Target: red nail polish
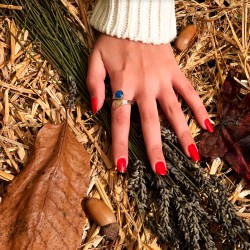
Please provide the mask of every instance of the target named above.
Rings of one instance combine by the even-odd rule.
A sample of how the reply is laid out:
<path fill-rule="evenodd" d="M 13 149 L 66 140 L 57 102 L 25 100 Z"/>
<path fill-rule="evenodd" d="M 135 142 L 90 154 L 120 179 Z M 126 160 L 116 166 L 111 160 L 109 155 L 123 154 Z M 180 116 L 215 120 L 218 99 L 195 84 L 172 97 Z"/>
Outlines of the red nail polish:
<path fill-rule="evenodd" d="M 198 162 L 196 161 L 200 161 L 200 157 L 197 149 L 195 145 L 196 144 L 191 144 L 188 146 L 188 150 L 190 154 L 190 156 L 192 160 Z"/>
<path fill-rule="evenodd" d="M 94 98 L 91 98 L 91 103 L 92 113 L 95 114 L 96 114 L 98 110 L 97 111 L 98 102 L 96 97 L 92 97 Z"/>
<path fill-rule="evenodd" d="M 161 161 L 160 161 L 156 163 L 155 166 L 155 170 L 158 175 L 166 175 L 167 172 L 165 164 Z"/>
<path fill-rule="evenodd" d="M 213 126 L 210 121 L 209 119 L 206 119 L 204 122 L 205 125 L 207 130 L 209 130 L 207 131 L 211 133 L 215 131 L 214 130 Z"/>
<path fill-rule="evenodd" d="M 126 159 L 124 158 L 120 158 L 119 160 L 118 158 L 117 164 L 117 168 L 119 172 L 124 173 L 126 172 L 126 166 L 127 168 L 126 163 Z"/>

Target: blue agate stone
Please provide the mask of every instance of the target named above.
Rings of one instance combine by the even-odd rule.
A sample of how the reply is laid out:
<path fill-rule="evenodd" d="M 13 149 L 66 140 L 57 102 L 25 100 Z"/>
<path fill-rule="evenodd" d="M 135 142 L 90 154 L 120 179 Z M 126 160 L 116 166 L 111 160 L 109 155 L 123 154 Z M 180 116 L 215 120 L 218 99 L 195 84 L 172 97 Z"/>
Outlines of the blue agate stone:
<path fill-rule="evenodd" d="M 121 90 L 119 90 L 115 92 L 114 97 L 116 99 L 121 99 L 123 96 L 123 91 Z"/>

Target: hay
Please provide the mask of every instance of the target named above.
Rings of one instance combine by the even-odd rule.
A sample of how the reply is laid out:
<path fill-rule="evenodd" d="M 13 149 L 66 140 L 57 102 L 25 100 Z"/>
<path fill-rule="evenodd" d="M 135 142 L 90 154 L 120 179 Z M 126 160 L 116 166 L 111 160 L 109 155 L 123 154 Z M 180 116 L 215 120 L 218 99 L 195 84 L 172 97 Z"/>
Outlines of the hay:
<path fill-rule="evenodd" d="M 30 43 L 28 31 L 18 29 L 13 20 L 6 17 L 0 17 L 0 107 L 0 148 L 0 197 L 4 194 L 7 184 L 14 179 L 27 160 L 39 129 L 46 122 L 58 123 L 64 119 L 66 114 L 64 106 L 67 93 L 63 86 L 68 85 L 43 57 L 39 53 L 39 48 Z M 216 104 L 219 92 L 228 70 L 233 69 L 239 74 L 237 80 L 241 86 L 241 95 L 249 94 L 250 86 L 250 70 L 249 61 L 250 33 L 249 14 L 250 4 L 246 1 L 231 1 L 230 6 L 228 1 L 218 1 L 196 1 L 176 1 L 178 30 L 191 22 L 199 26 L 198 40 L 191 49 L 184 53 L 176 55 L 182 69 L 192 82 L 203 100 L 211 118 L 215 124 L 219 122 L 216 111 Z M 121 226 L 119 239 L 112 243 L 106 241 L 99 233 L 100 228 L 88 220 L 83 227 L 83 243 L 80 249 L 148 249 L 163 249 L 157 245 L 155 237 L 148 230 L 143 227 L 142 219 L 138 214 L 135 207 L 129 203 L 126 188 L 127 180 L 113 169 L 109 149 L 109 142 L 102 126 L 93 118 L 87 104 L 79 98 L 76 107 L 68 114 L 69 124 L 78 139 L 87 149 L 91 156 L 91 182 L 88 192 L 89 196 L 100 198 L 115 211 L 118 221 Z M 250 221 L 250 187 L 248 182 L 235 175 L 230 166 L 221 159 L 217 159 L 206 166 L 209 173 L 221 176 L 228 190 L 229 200 L 234 204 L 239 216 Z M 69 11 L 75 17 L 81 28 L 90 34 L 88 41 L 89 47 L 92 43 L 93 32 L 87 23 L 86 14 L 90 14 L 95 2 L 90 0 L 84 6 L 80 0 L 79 5 L 74 1 L 62 1 Z M 200 128 L 189 109 L 181 100 L 191 132 L 194 137 L 200 134 Z M 20 40 L 21 45 L 9 34 L 8 29 Z M 0 5 L 0 8 L 14 9 L 14 7 Z"/>

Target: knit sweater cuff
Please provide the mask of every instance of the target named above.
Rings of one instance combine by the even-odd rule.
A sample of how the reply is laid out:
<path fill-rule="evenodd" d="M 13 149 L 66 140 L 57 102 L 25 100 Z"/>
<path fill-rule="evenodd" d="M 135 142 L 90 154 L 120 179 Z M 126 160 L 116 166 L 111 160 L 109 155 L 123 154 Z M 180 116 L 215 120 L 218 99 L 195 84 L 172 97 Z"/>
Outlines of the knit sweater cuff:
<path fill-rule="evenodd" d="M 176 34 L 176 22 L 174 0 L 99 0 L 97 3 L 90 20 L 90 24 L 97 30 L 103 33 L 123 39 L 127 38 L 133 41 L 139 41 L 145 43 L 156 44 L 166 44 L 175 38 Z"/>

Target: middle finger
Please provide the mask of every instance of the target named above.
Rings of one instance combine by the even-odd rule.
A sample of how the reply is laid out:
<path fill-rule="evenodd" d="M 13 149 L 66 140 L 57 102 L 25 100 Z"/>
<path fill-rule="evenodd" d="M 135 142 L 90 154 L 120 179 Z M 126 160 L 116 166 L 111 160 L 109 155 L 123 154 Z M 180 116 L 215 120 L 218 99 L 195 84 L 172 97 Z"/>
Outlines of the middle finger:
<path fill-rule="evenodd" d="M 150 95 L 148 96 L 141 96 L 137 101 L 141 119 L 142 130 L 147 152 L 148 157 L 152 167 L 153 171 L 160 175 L 166 175 L 166 165 L 165 160 L 163 155 L 161 138 L 160 125 L 156 100 Z"/>

